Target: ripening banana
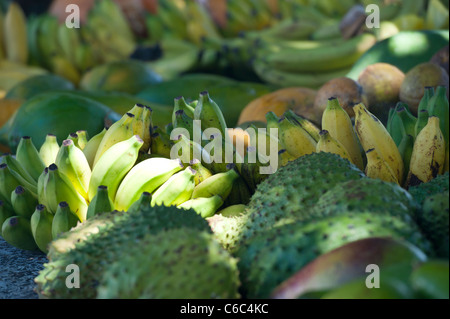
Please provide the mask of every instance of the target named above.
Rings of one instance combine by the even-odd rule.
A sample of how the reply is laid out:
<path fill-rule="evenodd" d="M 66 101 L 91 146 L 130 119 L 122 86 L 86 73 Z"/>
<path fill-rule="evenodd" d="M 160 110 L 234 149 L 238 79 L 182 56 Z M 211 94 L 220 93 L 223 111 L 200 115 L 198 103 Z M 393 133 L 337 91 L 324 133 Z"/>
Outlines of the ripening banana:
<path fill-rule="evenodd" d="M 88 141 L 83 150 L 82 150 L 92 170 L 96 153 L 101 142 L 101 141 L 106 133 L 107 129 L 105 128 L 100 132 L 98 133 L 88 140 Z"/>
<path fill-rule="evenodd" d="M 42 252 L 48 253 L 48 247 L 49 243 L 53 240 L 52 231 L 52 225 L 54 216 L 50 213 L 44 205 L 38 204 L 35 209 L 30 219 L 30 224 L 33 237 L 37 245 Z"/>
<path fill-rule="evenodd" d="M 16 215 L 24 217 L 29 219 L 33 213 L 38 202 L 36 195 L 32 193 L 25 188 L 20 185 L 15 188 L 15 189 L 11 194 L 11 203 Z"/>
<path fill-rule="evenodd" d="M 139 119 L 143 124 L 142 135 L 141 137 L 143 141 L 144 142 L 142 147 L 141 148 L 141 152 L 149 153 L 151 144 L 151 139 L 152 119 L 152 114 L 153 112 L 150 106 L 144 106 L 144 110 L 141 115 Z"/>
<path fill-rule="evenodd" d="M 39 151 L 39 155 L 41 158 L 45 166 L 49 166 L 50 164 L 55 163 L 56 157 L 58 153 L 60 147 L 57 141 L 57 137 L 55 135 L 51 134 L 47 134 L 44 142 L 40 148 Z"/>
<path fill-rule="evenodd" d="M 196 172 L 194 179 L 195 181 L 195 185 L 197 185 L 213 175 L 213 173 L 208 169 L 204 166 L 202 164 L 199 159 L 195 159 L 191 161 L 190 162 L 189 164 Z"/>
<path fill-rule="evenodd" d="M 331 136 L 343 145 L 351 159 L 350 161 L 362 171 L 364 168 L 363 161 L 357 135 L 356 134 L 351 120 L 347 112 L 341 106 L 337 98 L 331 97 L 327 102 L 327 106 L 322 115 L 322 130 L 327 130 Z"/>
<path fill-rule="evenodd" d="M 415 140 L 410 162 L 410 167 L 406 182 L 406 186 L 408 187 L 428 182 L 438 175 L 443 173 L 445 164 L 445 141 L 439 125 L 439 118 L 435 116 L 431 116 L 428 120 L 428 124 L 424 127 Z"/>
<path fill-rule="evenodd" d="M 213 128 L 219 130 L 222 137 L 225 137 L 227 133 L 227 125 L 225 119 L 221 110 L 217 103 L 212 99 L 207 91 L 202 91 L 199 96 L 198 102 L 194 110 L 194 120 L 201 120 L 201 129 L 204 131 L 209 128 Z"/>
<path fill-rule="evenodd" d="M 133 133 L 132 126 L 135 118 L 134 114 L 128 112 L 123 115 L 120 119 L 111 125 L 105 133 L 97 149 L 94 159 L 93 164 L 93 168 L 101 157 L 110 147 L 119 142 L 121 142 L 130 138 L 134 135 Z"/>
<path fill-rule="evenodd" d="M 286 118 L 281 118 L 278 123 L 279 129 L 278 133 L 280 142 L 287 151 L 287 152 L 293 156 L 298 157 L 305 155 L 310 154 L 315 152 L 317 143 L 311 136 L 308 132 L 301 127 L 293 124 Z"/>
<path fill-rule="evenodd" d="M 9 203 L 11 203 L 11 194 L 15 189 L 18 185 L 23 185 L 26 189 L 34 194 L 37 194 L 37 187 L 30 184 L 25 180 L 18 175 L 13 173 L 13 172 L 5 162 L 0 165 L 0 193 L 3 198 Z"/>
<path fill-rule="evenodd" d="M 326 130 L 321 130 L 319 134 L 320 137 L 316 147 L 316 151 L 317 153 L 322 152 L 326 152 L 339 155 L 341 157 L 350 161 L 351 163 L 351 158 L 347 151 L 343 145 L 342 143 L 341 143 L 330 135 L 330 133 Z"/>
<path fill-rule="evenodd" d="M 384 159 L 391 168 L 394 173 L 397 180 L 402 180 L 404 170 L 403 163 L 399 150 L 389 133 L 380 121 L 373 114 L 368 111 L 362 103 L 354 105 L 353 109 L 355 112 L 355 130 L 358 136 L 362 146 L 366 153 L 370 149 L 375 148 L 380 156 Z"/>
<path fill-rule="evenodd" d="M 60 234 L 67 232 L 78 224 L 79 220 L 78 216 L 73 212 L 69 204 L 65 201 L 61 201 L 58 205 L 55 213 L 53 218 L 52 227 L 52 237 L 53 239 L 57 238 Z"/>
<path fill-rule="evenodd" d="M 73 212 L 82 223 L 86 220 L 86 216 L 88 205 L 84 197 L 76 191 L 68 177 L 61 172 L 56 164 L 50 164 L 47 175 L 45 179 L 45 187 L 44 185 L 45 198 L 47 202 L 47 208 L 50 212 L 55 213 L 59 203 L 64 201 L 67 202 Z"/>
<path fill-rule="evenodd" d="M 22 166 L 36 182 L 45 167 L 45 165 L 39 155 L 39 153 L 32 141 L 32 138 L 28 136 L 23 136 L 20 141 L 16 151 L 16 158 Z"/>
<path fill-rule="evenodd" d="M 99 186 L 98 187 L 97 192 L 93 199 L 90 202 L 88 206 L 86 217 L 86 219 L 90 219 L 96 215 L 101 214 L 106 212 L 110 212 L 114 210 L 114 205 L 110 198 L 108 194 L 108 190 L 107 186 L 101 185 Z"/>
<path fill-rule="evenodd" d="M 55 163 L 58 167 L 61 173 L 68 177 L 74 188 L 78 192 L 86 199 L 88 198 L 88 194 L 89 184 L 92 172 L 89 164 L 82 150 L 75 146 L 73 141 L 69 139 L 63 141 L 56 158 Z"/>
<path fill-rule="evenodd" d="M 400 183 L 390 167 L 384 159 L 380 155 L 375 148 L 367 150 L 366 154 L 367 160 L 367 164 L 365 170 L 365 174 L 369 177 L 375 179 L 380 179 L 387 182 L 392 182 L 398 184 Z"/>
<path fill-rule="evenodd" d="M 228 166 L 231 167 L 228 171 L 215 174 L 196 186 L 195 187 L 192 196 L 193 199 L 203 197 L 211 197 L 215 195 L 220 195 L 224 201 L 227 198 L 231 191 L 235 180 L 239 178 L 240 176 L 232 165 Z"/>
<path fill-rule="evenodd" d="M 109 195 L 113 202 L 117 190 L 122 180 L 129 171 L 134 165 L 137 159 L 139 152 L 139 150 L 143 144 L 143 140 L 138 135 L 134 135 L 126 140 L 116 143 L 106 150 L 92 170 L 88 193 L 89 201 L 91 201 L 97 192 L 98 186 L 103 185 L 107 186 Z"/>
<path fill-rule="evenodd" d="M 183 165 L 179 159 L 171 159 L 160 157 L 161 158 L 156 157 L 147 159 L 137 164 L 129 171 L 120 184 L 115 195 L 114 205 L 115 209 L 125 211 L 137 200 L 138 200 L 143 192 L 147 192 L 152 193 L 172 176 L 183 169 Z"/>
<path fill-rule="evenodd" d="M 27 27 L 27 19 L 23 10 L 19 3 L 15 2 L 10 2 L 9 6 L 4 17 L 4 32 L 3 37 L 5 48 L 5 56 L 7 60 L 23 64 L 27 64 L 29 51 L 28 49 L 27 34 L 26 25 Z"/>
<path fill-rule="evenodd" d="M 299 125 L 309 133 L 314 139 L 317 143 L 319 141 L 320 135 L 319 137 L 320 130 L 318 127 L 307 119 L 302 116 L 297 114 L 293 111 L 289 110 L 284 113 L 285 117 L 293 123 Z"/>
<path fill-rule="evenodd" d="M 205 198 L 201 197 L 189 200 L 177 206 L 178 208 L 187 210 L 192 209 L 198 214 L 205 218 L 213 216 L 219 208 L 223 205 L 224 201 L 220 195 L 213 195 L 215 196 Z"/>
<path fill-rule="evenodd" d="M 195 185 L 194 177 L 196 172 L 189 166 L 181 171 L 174 174 L 165 182 L 152 194 L 152 198 L 151 205 L 154 206 L 156 205 L 161 206 L 161 205 L 168 206 L 177 206 L 190 199 L 192 195 Z"/>
<path fill-rule="evenodd" d="M 285 166 L 286 165 L 290 162 L 295 160 L 298 157 L 293 156 L 285 149 L 281 149 L 278 153 L 278 161 L 279 167 Z"/>

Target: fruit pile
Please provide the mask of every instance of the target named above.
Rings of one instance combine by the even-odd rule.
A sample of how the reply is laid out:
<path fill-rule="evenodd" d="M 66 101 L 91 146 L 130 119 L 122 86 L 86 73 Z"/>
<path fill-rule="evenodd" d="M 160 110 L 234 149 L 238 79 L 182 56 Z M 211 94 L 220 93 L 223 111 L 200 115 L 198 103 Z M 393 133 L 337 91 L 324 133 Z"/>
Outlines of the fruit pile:
<path fill-rule="evenodd" d="M 0 47 L 0 87 L 6 97 L 0 100 L 0 235 L 9 244 L 23 250 L 39 250 L 49 258 L 35 279 L 35 291 L 40 298 L 223 298 L 227 299 L 286 298 L 449 298 L 449 162 L 448 39 L 448 9 L 439 1 L 376 2 L 381 10 L 381 28 L 374 31 L 365 25 L 367 1 L 326 1 L 322 0 L 268 1 L 157 1 L 158 5 L 137 13 L 145 27 L 140 33 L 114 0 L 97 1 L 87 12 L 80 29 L 68 29 L 49 13 L 26 18 L 17 4 L 10 4 L 0 25 L 6 29 L 5 50 Z M 368 289 L 367 265 L 381 269 L 380 289 Z M 78 266 L 80 278 L 67 285 L 67 266 Z"/>

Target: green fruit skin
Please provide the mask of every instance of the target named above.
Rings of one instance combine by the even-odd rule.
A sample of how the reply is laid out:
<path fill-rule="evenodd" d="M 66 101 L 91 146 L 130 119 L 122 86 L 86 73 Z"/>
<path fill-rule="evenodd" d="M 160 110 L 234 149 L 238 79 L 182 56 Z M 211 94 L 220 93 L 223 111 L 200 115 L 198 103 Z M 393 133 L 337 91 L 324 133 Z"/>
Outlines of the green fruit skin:
<path fill-rule="evenodd" d="M 27 250 L 37 250 L 38 248 L 33 237 L 31 229 L 30 221 L 24 217 L 18 216 L 12 216 L 4 221 L 2 228 L 2 235 L 6 242 L 15 247 L 20 249 Z"/>
<path fill-rule="evenodd" d="M 449 299 L 449 264 L 448 260 L 430 260 L 422 264 L 416 269 L 413 272 L 411 276 L 411 283 L 417 294 L 418 298 L 437 299 Z"/>

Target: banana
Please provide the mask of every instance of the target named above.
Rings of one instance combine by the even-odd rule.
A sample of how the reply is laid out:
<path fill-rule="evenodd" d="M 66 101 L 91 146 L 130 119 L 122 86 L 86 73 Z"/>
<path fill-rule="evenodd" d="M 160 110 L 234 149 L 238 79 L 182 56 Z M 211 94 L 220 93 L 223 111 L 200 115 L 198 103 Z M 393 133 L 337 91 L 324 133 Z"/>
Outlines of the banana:
<path fill-rule="evenodd" d="M 81 79 L 82 75 L 72 62 L 69 61 L 65 56 L 59 55 L 54 55 L 49 58 L 49 68 L 52 73 L 60 76 L 70 81 L 77 87 Z"/>
<path fill-rule="evenodd" d="M 221 110 L 217 103 L 213 101 L 207 91 L 201 92 L 199 97 L 198 102 L 194 110 L 194 120 L 201 120 L 201 129 L 204 131 L 209 128 L 214 128 L 220 131 L 221 137 L 226 137 L 227 131 L 227 127 L 225 119 Z"/>
<path fill-rule="evenodd" d="M 199 144 L 194 141 L 189 139 L 184 135 L 181 134 L 176 137 L 171 136 L 171 140 L 175 141 L 174 145 L 170 151 L 170 159 L 180 159 L 183 165 L 188 165 L 192 161 L 196 159 L 206 164 L 205 165 L 209 170 L 214 164 L 214 160 L 210 157 L 210 153 L 204 148 Z"/>
<path fill-rule="evenodd" d="M 311 136 L 310 134 L 301 127 L 293 124 L 286 118 L 281 118 L 278 123 L 279 129 L 279 140 L 288 153 L 297 158 L 304 155 L 310 154 L 315 152 L 317 143 Z"/>
<path fill-rule="evenodd" d="M 154 206 L 156 205 L 161 206 L 161 205 L 168 206 L 177 206 L 190 199 L 193 193 L 195 185 L 195 179 L 194 181 L 195 171 L 189 166 L 181 171 L 174 174 L 155 191 L 152 195 L 151 205 Z"/>
<path fill-rule="evenodd" d="M 2 226 L 5 220 L 15 215 L 14 211 L 10 205 L 6 203 L 7 202 L 0 199 L 0 236 L 2 236 L 1 226 Z"/>
<path fill-rule="evenodd" d="M 98 133 L 88 140 L 83 150 L 82 150 L 92 170 L 96 153 L 103 138 L 106 133 L 107 129 L 105 128 L 100 132 Z"/>
<path fill-rule="evenodd" d="M 365 152 L 366 152 L 370 149 L 375 148 L 380 156 L 385 160 L 392 170 L 398 180 L 402 179 L 404 171 L 403 162 L 398 148 L 389 133 L 380 121 L 372 114 L 368 111 L 362 103 L 354 105 L 353 109 L 355 113 L 355 130 Z"/>
<path fill-rule="evenodd" d="M 37 195 L 39 204 L 41 204 L 47 206 L 47 202 L 45 189 L 45 185 L 48 172 L 48 167 L 46 167 L 41 174 L 38 179 L 37 184 Z"/>
<path fill-rule="evenodd" d="M 429 115 L 429 113 L 427 109 L 423 109 L 419 111 L 418 112 L 418 116 L 414 129 L 414 138 L 417 137 L 420 132 L 426 125 L 428 121 Z"/>
<path fill-rule="evenodd" d="M 414 136 L 415 132 L 415 127 L 417 120 L 417 118 L 412 115 L 408 109 L 404 106 L 397 108 L 397 113 L 401 120 L 405 129 L 405 133 L 409 135 Z"/>
<path fill-rule="evenodd" d="M 242 215 L 245 211 L 246 207 L 246 205 L 242 204 L 235 204 L 237 205 L 232 205 L 227 207 L 220 210 L 215 214 L 220 215 L 221 215 L 225 217 L 229 217 L 238 216 Z"/>
<path fill-rule="evenodd" d="M 439 118 L 435 116 L 430 116 L 427 124 L 418 135 L 415 140 L 410 162 L 410 167 L 406 182 L 406 187 L 410 187 L 422 183 L 426 183 L 438 175 L 443 173 L 445 164 L 445 141 L 440 128 Z"/>
<path fill-rule="evenodd" d="M 89 184 L 92 172 L 89 164 L 82 150 L 75 146 L 73 141 L 69 139 L 63 141 L 56 158 L 55 163 L 61 173 L 68 177 L 74 188 L 78 193 L 86 199 L 88 199 L 88 194 Z"/>
<path fill-rule="evenodd" d="M 278 124 L 280 120 L 280 118 L 272 111 L 270 111 L 265 114 L 266 122 L 266 128 L 268 133 L 271 134 L 275 131 L 270 130 L 272 129 L 276 129 L 277 135 L 279 135 L 279 128 Z"/>
<path fill-rule="evenodd" d="M 430 86 L 428 86 L 424 88 L 424 94 L 419 103 L 417 112 L 418 114 L 423 110 L 427 110 L 428 112 L 428 107 L 430 99 L 433 97 L 434 93 L 434 87 Z"/>
<path fill-rule="evenodd" d="M 136 162 L 139 152 L 139 150 L 143 144 L 142 140 L 138 135 L 133 135 L 128 139 L 115 144 L 108 148 L 100 158 L 92 170 L 91 177 L 89 184 L 88 193 L 89 201 L 91 201 L 97 192 L 98 186 L 103 185 L 108 187 L 108 192 L 111 199 L 113 202 L 117 190 L 121 181 Z"/>
<path fill-rule="evenodd" d="M 40 204 L 36 206 L 36 207 L 30 219 L 30 224 L 33 237 L 37 245 L 42 252 L 48 253 L 48 247 L 49 243 L 53 240 L 52 231 L 52 225 L 54 216 L 48 211 L 44 205 Z"/>
<path fill-rule="evenodd" d="M 58 143 L 57 138 L 55 135 L 51 134 L 47 134 L 44 142 L 40 148 L 39 151 L 39 155 L 43 162 L 45 166 L 49 166 L 50 164 L 55 163 L 56 157 L 60 148 L 60 146 Z"/>
<path fill-rule="evenodd" d="M 59 24 L 57 32 L 57 41 L 60 47 L 61 51 L 64 55 L 67 60 L 74 65 L 76 65 L 76 48 L 82 44 L 79 30 L 76 28 L 71 28 L 67 27 L 65 23 L 61 23 L 63 24 Z"/>
<path fill-rule="evenodd" d="M 298 157 L 293 156 L 285 149 L 281 149 L 278 153 L 279 158 L 278 162 L 280 167 L 287 165 L 288 162 L 293 161 Z"/>
<path fill-rule="evenodd" d="M 176 207 L 187 210 L 192 209 L 198 214 L 205 218 L 213 216 L 216 212 L 224 203 L 223 199 L 218 195 L 213 195 L 215 196 L 204 198 L 202 197 L 188 200 L 181 204 Z"/>
<path fill-rule="evenodd" d="M 160 131 L 154 133 L 150 136 L 152 141 L 150 150 L 151 154 L 159 155 L 166 158 L 171 158 L 171 151 L 174 144 L 174 141 L 171 140 L 169 135 L 162 131 L 162 130 L 158 130 Z"/>
<path fill-rule="evenodd" d="M 400 184 L 395 174 L 385 160 L 380 155 L 375 148 L 373 148 L 366 151 L 367 163 L 365 170 L 365 174 L 369 177 L 375 179 L 380 179 L 387 182 L 392 182 L 398 184 Z"/>
<path fill-rule="evenodd" d="M 341 143 L 337 140 L 331 136 L 327 130 L 321 130 L 319 136 L 320 134 L 320 138 L 316 146 L 316 151 L 317 153 L 322 152 L 326 152 L 338 155 L 343 158 L 349 160 L 347 161 L 351 162 L 351 158 L 342 143 Z"/>
<path fill-rule="evenodd" d="M 127 112 L 116 122 L 111 125 L 105 133 L 99 145 L 94 159 L 93 166 L 94 167 L 104 153 L 111 147 L 117 143 L 124 141 L 130 138 L 134 135 L 132 127 L 135 119 L 135 115 L 131 113 Z"/>
<path fill-rule="evenodd" d="M 25 218 L 21 216 L 12 216 L 5 220 L 2 226 L 2 237 L 11 245 L 20 249 L 27 250 L 37 250 L 38 248 L 36 244 L 32 234 L 31 227 L 29 219 Z"/>
<path fill-rule="evenodd" d="M 410 135 L 404 135 L 401 142 L 398 147 L 403 160 L 404 166 L 404 173 L 402 179 L 398 181 L 403 185 L 409 171 L 410 166 L 410 162 L 414 146 L 414 144 L 415 138 Z"/>
<path fill-rule="evenodd" d="M 347 152 L 351 159 L 350 162 L 357 166 L 360 170 L 364 169 L 363 159 L 362 157 L 357 135 L 356 134 L 351 120 L 348 114 L 341 106 L 337 98 L 331 97 L 327 102 L 327 106 L 322 115 L 322 129 L 328 131 L 331 136 L 342 144 Z"/>
<path fill-rule="evenodd" d="M 97 188 L 97 192 L 90 203 L 89 203 L 86 216 L 86 219 L 90 219 L 96 215 L 101 214 L 106 212 L 110 212 L 114 210 L 114 204 L 111 200 L 108 195 L 108 190 L 107 186 L 101 185 Z"/>
<path fill-rule="evenodd" d="M 127 211 L 128 213 L 140 210 L 140 209 L 149 207 L 151 206 L 152 194 L 148 192 L 143 192 L 137 201 L 136 201 L 131 205 Z"/>
<path fill-rule="evenodd" d="M 194 124 L 193 119 L 188 116 L 183 109 L 181 109 L 174 112 L 175 118 L 174 116 L 173 127 L 171 131 L 175 129 L 180 129 L 180 134 L 186 135 L 184 136 L 189 139 L 193 139 L 194 133 Z"/>
<path fill-rule="evenodd" d="M 58 207 L 58 204 L 63 201 L 67 202 L 73 212 L 82 223 L 86 220 L 86 216 L 88 205 L 84 197 L 76 191 L 68 177 L 61 172 L 56 164 L 51 164 L 48 169 L 48 173 L 44 181 L 45 185 L 44 186 L 45 198 L 47 202 L 47 208 L 50 212 L 55 213 Z"/>
<path fill-rule="evenodd" d="M 38 202 L 36 195 L 32 193 L 25 188 L 20 185 L 15 188 L 15 189 L 11 194 L 11 203 L 13 208 L 16 215 L 24 217 L 28 219 L 31 217 Z"/>
<path fill-rule="evenodd" d="M 209 169 L 202 165 L 201 160 L 195 159 L 194 160 L 190 161 L 189 165 L 196 171 L 195 178 L 194 176 L 195 184 L 196 186 L 208 178 L 214 175 L 213 174 Z"/>
<path fill-rule="evenodd" d="M 389 123 L 389 129 L 388 131 L 396 145 L 398 146 L 400 143 L 403 137 L 403 136 L 407 135 L 405 127 L 401 118 L 397 110 L 394 110 L 394 112 L 392 112 L 391 117 Z"/>
<path fill-rule="evenodd" d="M 269 174 L 275 173 L 278 168 L 279 163 L 274 164 L 270 162 L 270 158 L 258 152 L 256 147 L 252 146 L 248 146 L 244 160 L 241 166 L 240 173 L 249 189 L 252 195 L 256 189 L 257 185 L 267 178 Z"/>
<path fill-rule="evenodd" d="M 440 121 L 440 128 L 444 138 L 447 148 L 449 144 L 449 102 L 447 98 L 447 86 L 438 86 L 434 95 L 429 101 L 428 107 L 429 115 L 438 117 Z"/>
<path fill-rule="evenodd" d="M 143 144 L 140 151 L 146 153 L 150 151 L 151 144 L 151 140 L 152 120 L 152 111 L 151 107 L 147 106 L 144 105 L 144 109 L 139 119 L 138 120 L 142 122 L 142 126 L 141 135 L 140 135 L 144 143 Z"/>
<path fill-rule="evenodd" d="M 10 171 L 18 180 L 23 182 L 25 180 L 26 182 L 22 185 L 29 187 L 30 185 L 35 186 L 36 186 L 36 182 L 31 176 L 22 166 L 17 160 L 17 159 L 10 154 L 6 154 L 1 157 L 3 163 L 7 164 Z M 34 189 L 33 186 L 32 189 Z"/>
<path fill-rule="evenodd" d="M 8 60 L 22 64 L 27 64 L 29 52 L 28 50 L 27 33 L 26 27 L 27 23 L 27 19 L 23 10 L 17 2 L 11 2 L 6 12 L 3 23 L 4 23 L 4 35 L 5 55 Z"/>
<path fill-rule="evenodd" d="M 294 40 L 306 40 L 313 33 L 317 30 L 317 23 L 311 20 L 284 19 L 284 20 L 270 27 L 263 30 L 248 31 L 244 33 L 244 37 L 250 39 L 271 39 Z"/>
<path fill-rule="evenodd" d="M 344 42 L 333 47 L 306 50 L 286 49 L 281 51 L 268 54 L 264 58 L 267 64 L 271 67 L 280 71 L 293 72 L 323 72 L 342 69 L 351 66 L 370 48 L 376 43 L 376 39 L 374 35 L 367 33 L 363 33 Z"/>
<path fill-rule="evenodd" d="M 95 66 L 99 64 L 99 60 L 95 54 L 93 47 L 85 43 L 81 43 L 80 45 L 74 48 L 75 52 L 75 57 L 74 66 L 79 70 L 81 74 L 85 74 L 86 71 Z"/>
<path fill-rule="evenodd" d="M 61 201 L 58 205 L 55 213 L 53 219 L 51 233 L 53 239 L 56 239 L 59 235 L 68 231 L 74 227 L 78 225 L 79 219 L 77 215 L 73 212 L 69 204 L 65 201 Z"/>
<path fill-rule="evenodd" d="M 34 194 L 37 194 L 37 187 L 29 183 L 25 180 L 16 174 L 14 174 L 7 164 L 3 163 L 0 166 L 0 193 L 5 201 L 11 204 L 11 194 L 17 186 L 21 185 Z"/>
<path fill-rule="evenodd" d="M 130 206 L 136 201 L 138 200 L 143 192 L 147 192 L 152 193 L 156 190 L 175 174 L 183 169 L 182 163 L 177 159 L 160 158 L 156 157 L 147 159 L 135 165 L 128 173 L 118 187 L 114 202 L 115 209 L 127 211 Z"/>
<path fill-rule="evenodd" d="M 79 130 L 74 133 L 76 136 L 76 142 L 74 139 L 74 142 L 75 146 L 82 150 L 84 149 L 89 139 L 89 138 L 88 134 L 86 130 Z M 69 134 L 68 140 L 69 139 L 71 139 Z"/>
<path fill-rule="evenodd" d="M 185 114 L 186 115 L 192 119 L 194 118 L 194 114 L 195 106 L 194 107 L 188 104 L 182 95 L 174 99 L 174 107 L 172 115 L 172 123 L 176 122 L 175 121 L 175 113 L 180 110 L 183 110 Z"/>
<path fill-rule="evenodd" d="M 232 189 L 235 180 L 240 176 L 236 170 L 233 164 L 229 164 L 229 168 L 228 171 L 215 174 L 202 182 L 195 187 L 192 196 L 193 199 L 203 197 L 211 197 L 215 195 L 220 195 L 224 201 L 226 200 Z"/>
<path fill-rule="evenodd" d="M 223 207 L 239 204 L 246 204 L 250 201 L 251 195 L 250 191 L 245 181 L 242 176 L 239 176 L 234 182 L 230 193 L 224 201 Z"/>
<path fill-rule="evenodd" d="M 252 124 L 245 130 L 249 135 L 249 146 L 253 146 L 257 148 L 258 152 L 266 156 L 270 156 L 270 154 L 278 153 L 283 147 L 278 138 L 273 132 L 271 134 L 267 132 L 267 129 L 259 128 Z"/>
<path fill-rule="evenodd" d="M 314 124 L 310 121 L 302 116 L 297 114 L 293 111 L 291 110 L 287 110 L 283 115 L 294 124 L 296 124 L 300 126 L 307 131 L 316 142 L 318 142 L 320 138 L 319 133 L 320 133 L 320 129 Z"/>
<path fill-rule="evenodd" d="M 42 160 L 39 155 L 39 153 L 32 141 L 32 138 L 28 136 L 23 136 L 20 141 L 16 151 L 16 158 L 23 167 L 36 182 L 38 178 L 42 172 L 45 166 Z"/>

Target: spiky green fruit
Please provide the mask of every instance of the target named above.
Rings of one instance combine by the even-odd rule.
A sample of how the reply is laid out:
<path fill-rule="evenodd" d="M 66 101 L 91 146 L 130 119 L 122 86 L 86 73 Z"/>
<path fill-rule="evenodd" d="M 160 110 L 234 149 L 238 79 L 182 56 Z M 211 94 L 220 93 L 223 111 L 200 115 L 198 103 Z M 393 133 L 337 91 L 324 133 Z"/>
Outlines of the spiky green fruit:
<path fill-rule="evenodd" d="M 410 187 L 408 190 L 413 197 L 419 205 L 423 205 L 426 198 L 431 195 L 444 192 L 449 190 L 449 172 L 445 172 L 445 173 L 436 177 L 429 182 L 420 184 L 416 186 Z"/>

